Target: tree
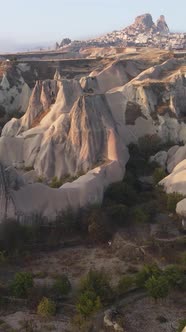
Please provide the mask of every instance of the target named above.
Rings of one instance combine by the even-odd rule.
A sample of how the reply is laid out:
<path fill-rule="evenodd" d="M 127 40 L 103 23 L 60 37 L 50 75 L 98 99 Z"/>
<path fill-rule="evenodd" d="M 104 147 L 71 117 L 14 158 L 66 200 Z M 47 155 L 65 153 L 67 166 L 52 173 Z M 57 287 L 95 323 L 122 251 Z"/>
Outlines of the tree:
<path fill-rule="evenodd" d="M 167 297 L 170 289 L 169 283 L 165 276 L 160 276 L 158 277 L 152 276 L 146 281 L 145 286 L 146 290 L 147 289 L 149 295 L 156 300 L 158 299 Z"/>
<path fill-rule="evenodd" d="M 169 285 L 173 288 L 179 288 L 185 290 L 186 288 L 186 277 L 184 269 L 180 266 L 174 265 L 170 265 L 164 270 L 163 274 L 169 283 Z"/>
<path fill-rule="evenodd" d="M 145 287 L 145 284 L 148 279 L 153 276 L 155 277 L 159 277 L 161 275 L 161 271 L 157 265 L 155 264 L 147 264 L 137 273 L 135 281 L 137 286 L 140 287 Z"/>
<path fill-rule="evenodd" d="M 149 217 L 147 213 L 142 208 L 137 206 L 138 207 L 136 207 L 132 210 L 131 215 L 132 218 L 135 223 L 143 223 L 147 222 L 147 221 Z"/>
<path fill-rule="evenodd" d="M 93 206 L 86 210 L 85 210 L 83 215 L 81 219 L 81 225 L 82 229 L 88 233 L 90 240 L 101 242 L 106 241 L 110 239 L 111 233 L 108 223 L 108 218 L 104 210 L 102 209 L 98 206 Z"/>
<path fill-rule="evenodd" d="M 128 206 L 132 206 L 137 200 L 137 193 L 133 187 L 129 184 L 124 182 L 117 182 L 119 183 L 114 183 L 109 186 L 105 193 L 104 199 L 106 203 L 111 201 L 117 204 L 125 204 Z"/>
<path fill-rule="evenodd" d="M 88 232 L 90 239 L 96 242 L 102 242 L 106 241 L 111 238 L 109 237 L 111 236 L 107 229 L 106 230 L 106 225 L 100 220 L 99 222 L 97 221 L 92 222 L 88 227 Z"/>
<path fill-rule="evenodd" d="M 103 271 L 90 270 L 87 275 L 83 278 L 82 279 L 80 285 L 80 289 L 81 293 L 88 291 L 95 293 L 100 299 L 100 300 L 102 303 L 106 302 L 106 303 L 111 299 L 112 295 L 112 290 L 109 281 L 108 274 L 107 274 Z"/>
<path fill-rule="evenodd" d="M 106 211 L 107 214 L 111 223 L 112 224 L 121 226 L 125 226 L 127 223 L 128 209 L 126 205 L 122 204 L 115 204 L 113 205 L 108 207 Z"/>
<path fill-rule="evenodd" d="M 51 188 L 60 188 L 62 186 L 63 182 L 60 178 L 59 180 L 56 176 L 54 177 L 53 177 L 51 182 L 50 185 Z"/>
<path fill-rule="evenodd" d="M 98 297 L 94 291 L 86 291 L 81 294 L 76 307 L 78 312 L 86 319 L 88 317 L 92 314 L 99 310 L 101 307 L 101 302 L 99 296 Z"/>
<path fill-rule="evenodd" d="M 117 286 L 117 292 L 119 295 L 123 295 L 125 293 L 133 286 L 134 282 L 134 278 L 131 276 L 127 275 L 122 277 L 121 278 Z"/>
<path fill-rule="evenodd" d="M 165 171 L 162 167 L 159 167 L 155 169 L 153 173 L 153 178 L 154 184 L 158 184 L 161 180 L 167 176 L 167 175 Z"/>
<path fill-rule="evenodd" d="M 56 306 L 54 302 L 49 299 L 45 297 L 44 297 L 39 304 L 37 308 L 37 314 L 42 317 L 45 318 L 49 318 L 55 315 L 56 310 Z"/>
<path fill-rule="evenodd" d="M 55 292 L 59 295 L 65 296 L 63 295 L 68 295 L 71 289 L 71 284 L 67 276 L 65 275 L 61 275 L 63 276 L 58 277 L 55 282 L 53 287 L 54 287 Z"/>
<path fill-rule="evenodd" d="M 29 226 L 22 225 L 18 222 L 15 220 L 7 220 L 0 224 L 0 250 L 5 251 L 9 254 L 11 254 L 16 253 L 14 252 L 20 253 L 24 250 L 26 245 L 28 245 L 28 244 L 31 239 L 30 228 Z"/>
<path fill-rule="evenodd" d="M 139 138 L 138 141 L 138 143 L 139 151 L 147 158 L 156 153 L 159 151 L 160 151 L 161 144 L 161 140 L 159 136 L 155 134 L 151 135 L 148 135 L 148 134 L 144 136 Z"/>
<path fill-rule="evenodd" d="M 179 326 L 177 330 L 177 332 L 183 332 L 183 331 L 186 326 L 186 319 L 182 320 L 179 322 Z"/>
<path fill-rule="evenodd" d="M 168 194 L 167 195 L 167 208 L 170 212 L 174 213 L 176 209 L 177 203 L 185 198 L 186 197 L 181 194 L 176 192 Z"/>
<path fill-rule="evenodd" d="M 14 296 L 19 297 L 24 297 L 28 295 L 29 291 L 33 286 L 33 277 L 31 273 L 27 272 L 18 272 L 20 273 L 16 273 L 15 277 L 11 285 L 11 288 Z"/>

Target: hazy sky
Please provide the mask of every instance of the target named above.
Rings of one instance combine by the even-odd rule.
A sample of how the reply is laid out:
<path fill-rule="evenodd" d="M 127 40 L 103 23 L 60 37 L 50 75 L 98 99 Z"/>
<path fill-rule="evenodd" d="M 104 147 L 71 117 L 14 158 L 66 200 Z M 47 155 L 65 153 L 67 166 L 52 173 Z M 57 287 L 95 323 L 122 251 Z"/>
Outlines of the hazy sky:
<path fill-rule="evenodd" d="M 186 31 L 186 0 L 179 0 L 175 1 L 171 0 L 97 0 L 11 0 L 0 0 L 1 17 L 0 24 L 0 46 L 8 40 L 8 43 L 31 43 L 59 41 L 65 37 L 69 37 L 73 39 L 83 38 L 95 36 L 108 32 L 122 28 L 133 22 L 135 16 L 148 12 L 152 14 L 155 21 L 161 13 L 166 16 L 167 22 L 172 31 Z"/>

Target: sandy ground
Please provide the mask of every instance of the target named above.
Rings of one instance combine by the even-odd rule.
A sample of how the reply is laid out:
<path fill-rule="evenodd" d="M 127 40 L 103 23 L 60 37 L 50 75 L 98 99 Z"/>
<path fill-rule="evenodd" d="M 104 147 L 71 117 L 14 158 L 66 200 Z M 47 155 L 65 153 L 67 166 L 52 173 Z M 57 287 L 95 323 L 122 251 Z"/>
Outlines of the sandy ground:
<path fill-rule="evenodd" d="M 106 245 L 102 247 L 87 247 L 81 246 L 74 248 L 63 249 L 53 252 L 45 254 L 41 254 L 36 260 L 34 260 L 24 267 L 25 269 L 30 271 L 35 274 L 44 273 L 48 278 L 52 278 L 56 276 L 56 275 L 67 274 L 70 279 L 74 285 L 78 284 L 79 280 L 83 276 L 91 269 L 96 269 L 98 270 L 103 269 L 108 272 L 111 279 L 114 283 L 114 280 L 118 279 L 118 275 L 122 275 L 127 269 L 127 265 L 123 261 L 123 260 L 116 256 L 112 249 Z"/>
<path fill-rule="evenodd" d="M 129 305 L 122 310 L 123 316 L 123 321 L 125 328 L 127 332 L 176 332 L 178 327 L 178 321 L 185 319 L 186 315 L 186 293 L 175 293 L 170 296 L 172 297 L 156 303 L 152 300 L 146 298 Z"/>

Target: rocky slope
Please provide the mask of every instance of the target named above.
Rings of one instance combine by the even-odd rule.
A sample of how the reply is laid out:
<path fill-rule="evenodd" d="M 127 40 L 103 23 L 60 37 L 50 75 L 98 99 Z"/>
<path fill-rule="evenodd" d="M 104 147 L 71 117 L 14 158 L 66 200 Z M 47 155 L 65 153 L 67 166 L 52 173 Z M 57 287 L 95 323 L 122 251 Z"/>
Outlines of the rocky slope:
<path fill-rule="evenodd" d="M 128 159 L 128 153 L 125 146 L 131 142 L 137 142 L 138 138 L 147 134 L 155 134 L 159 136 L 165 141 L 172 141 L 177 143 L 186 141 L 185 118 L 186 98 L 185 100 L 186 88 L 185 80 L 186 72 L 186 61 L 170 58 L 170 53 L 153 50 L 140 53 L 134 57 L 123 55 L 107 61 L 100 60 L 92 66 L 92 71 L 83 77 L 85 67 L 81 68 L 81 73 L 72 72 L 72 79 L 65 78 L 59 68 L 48 72 L 48 78 L 40 76 L 33 88 L 29 85 L 32 92 L 24 116 L 20 119 L 13 119 L 4 126 L 0 140 L 0 160 L 3 165 L 1 169 L 2 177 L 6 179 L 1 181 L 1 200 L 6 208 L 2 215 L 22 217 L 40 213 L 49 218 L 53 218 L 64 209 L 77 209 L 88 204 L 101 202 L 105 188 L 112 182 L 121 180 L 125 171 L 125 165 Z M 58 189 L 49 188 L 48 184 L 54 176 L 61 179 L 67 176 L 77 176 L 80 174 L 84 174 L 71 183 L 66 183 Z M 5 185 L 12 176 L 7 176 L 6 167 L 13 167 L 9 173 L 14 175 L 20 185 Z M 28 70 L 24 80 L 28 82 L 34 81 Z M 41 69 L 44 64 L 37 63 L 37 74 L 42 73 Z"/>

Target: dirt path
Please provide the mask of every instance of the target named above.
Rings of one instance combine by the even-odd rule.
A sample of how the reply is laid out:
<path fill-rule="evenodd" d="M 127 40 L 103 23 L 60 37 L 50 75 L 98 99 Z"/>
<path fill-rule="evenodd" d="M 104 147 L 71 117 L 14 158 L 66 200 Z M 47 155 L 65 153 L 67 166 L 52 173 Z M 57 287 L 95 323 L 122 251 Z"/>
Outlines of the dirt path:
<path fill-rule="evenodd" d="M 129 305 L 146 297 L 147 297 L 147 293 L 145 291 L 137 289 L 133 290 L 132 290 L 127 293 L 124 298 L 121 299 L 116 301 L 110 306 L 106 308 L 94 316 L 93 320 L 94 322 L 92 327 L 89 332 L 100 332 L 103 327 L 104 315 L 105 311 L 111 309 L 115 310 L 120 311 L 120 309 L 124 307 L 125 305 Z"/>

